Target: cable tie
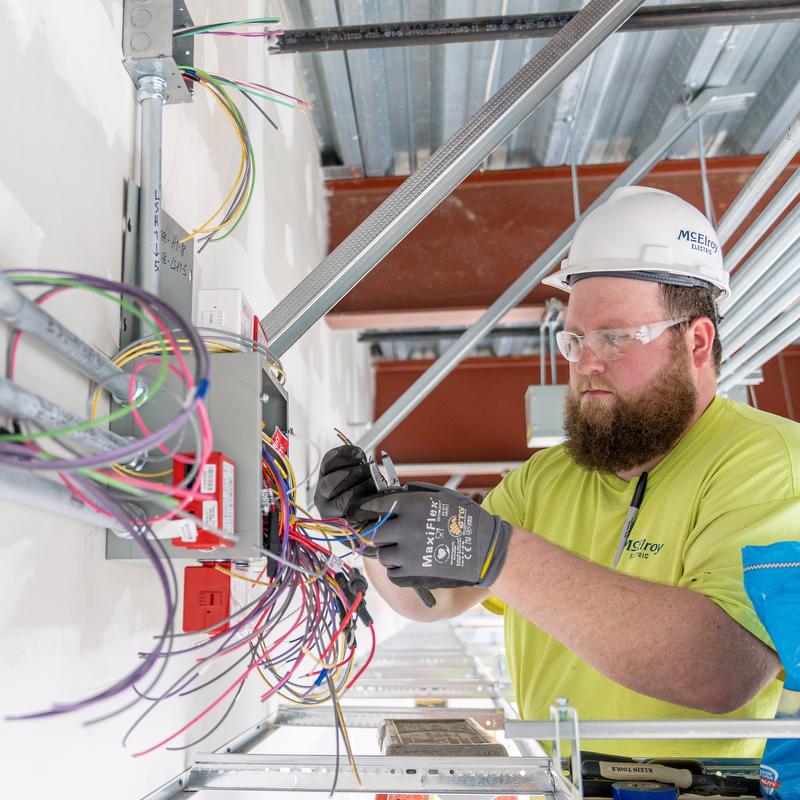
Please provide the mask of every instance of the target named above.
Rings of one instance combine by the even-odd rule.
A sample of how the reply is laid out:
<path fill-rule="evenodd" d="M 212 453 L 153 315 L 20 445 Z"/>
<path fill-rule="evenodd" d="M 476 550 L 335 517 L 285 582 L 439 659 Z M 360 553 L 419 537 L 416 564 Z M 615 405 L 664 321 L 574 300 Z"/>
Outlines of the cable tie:
<path fill-rule="evenodd" d="M 204 379 L 198 384 L 197 388 L 196 395 L 199 400 L 203 400 L 206 395 L 209 388 L 209 379 Z"/>

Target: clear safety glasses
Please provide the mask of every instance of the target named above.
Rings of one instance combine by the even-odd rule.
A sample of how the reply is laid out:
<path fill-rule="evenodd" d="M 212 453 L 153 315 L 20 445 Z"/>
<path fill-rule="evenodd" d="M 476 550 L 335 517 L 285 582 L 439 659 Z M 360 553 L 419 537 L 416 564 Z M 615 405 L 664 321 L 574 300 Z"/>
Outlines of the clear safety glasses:
<path fill-rule="evenodd" d="M 635 327 L 611 330 L 596 330 L 583 335 L 567 331 L 561 331 L 556 334 L 556 338 L 560 352 L 570 362 L 577 362 L 585 346 L 600 360 L 606 362 L 620 359 L 628 353 L 654 340 L 669 328 L 688 321 L 689 317 L 656 322 Z"/>

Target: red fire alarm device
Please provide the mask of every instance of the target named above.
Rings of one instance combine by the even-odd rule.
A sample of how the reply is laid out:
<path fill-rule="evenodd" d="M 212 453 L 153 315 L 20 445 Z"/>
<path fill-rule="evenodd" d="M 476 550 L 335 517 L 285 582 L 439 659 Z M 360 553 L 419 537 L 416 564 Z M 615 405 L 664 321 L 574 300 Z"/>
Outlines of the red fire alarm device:
<path fill-rule="evenodd" d="M 183 631 L 187 633 L 203 631 L 218 623 L 222 624 L 208 633 L 213 634 L 227 630 L 229 626 L 228 622 L 222 622 L 230 615 L 230 576 L 216 569 L 217 565 L 229 571 L 232 563 L 224 560 L 223 562 L 206 562 L 199 566 L 186 566 L 184 573 Z"/>
<path fill-rule="evenodd" d="M 212 452 L 201 472 L 200 490 L 206 499 L 195 499 L 187 505 L 186 510 L 207 525 L 233 535 L 235 530 L 235 462 L 220 452 Z M 173 546 L 199 550 L 208 550 L 235 546 L 234 541 L 204 528 L 198 523 L 195 534 L 194 526 L 188 526 L 181 536 L 171 539 Z M 179 485 L 185 478 L 192 466 L 194 454 L 179 454 L 173 461 L 173 485 Z"/>

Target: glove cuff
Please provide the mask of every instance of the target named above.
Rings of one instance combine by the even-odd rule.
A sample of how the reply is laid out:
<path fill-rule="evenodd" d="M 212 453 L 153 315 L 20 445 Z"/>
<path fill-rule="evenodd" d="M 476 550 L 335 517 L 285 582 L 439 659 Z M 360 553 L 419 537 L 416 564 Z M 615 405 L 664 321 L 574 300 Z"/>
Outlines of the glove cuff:
<path fill-rule="evenodd" d="M 512 530 L 511 524 L 495 516 L 497 523 L 484 565 L 484 573 L 476 585 L 483 587 L 488 587 L 494 582 L 502 570 L 506 557 Z"/>

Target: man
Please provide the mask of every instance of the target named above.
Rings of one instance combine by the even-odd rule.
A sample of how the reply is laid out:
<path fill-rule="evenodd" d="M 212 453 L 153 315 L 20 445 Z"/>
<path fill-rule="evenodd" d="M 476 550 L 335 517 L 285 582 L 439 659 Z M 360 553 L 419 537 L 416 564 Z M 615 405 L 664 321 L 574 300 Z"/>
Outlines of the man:
<path fill-rule="evenodd" d="M 772 717 L 780 690 L 780 663 L 742 588 L 741 547 L 800 537 L 800 425 L 715 395 L 720 356 L 715 299 L 729 291 L 715 232 L 700 212 L 672 194 L 642 187 L 621 188 L 580 224 L 562 270 L 545 281 L 571 294 L 559 347 L 570 363 L 570 385 L 565 410 L 565 444 L 536 453 L 524 466 L 508 474 L 480 507 L 450 490 L 421 485 L 376 498 L 360 450 L 342 447 L 325 456 L 317 492 L 317 506 L 325 516 L 344 516 L 353 521 L 384 520 L 374 536 L 378 560 L 366 563 L 370 581 L 396 611 L 418 621 L 454 617 L 493 595 L 504 611 L 508 665 L 522 718 L 545 719 L 555 696 L 566 696 L 584 719 L 699 718 L 724 714 L 746 718 Z M 758 741 L 610 742 L 593 742 L 591 748 L 628 755 L 760 756 Z M 409 587 L 432 587 L 437 605 L 427 609 Z"/>

